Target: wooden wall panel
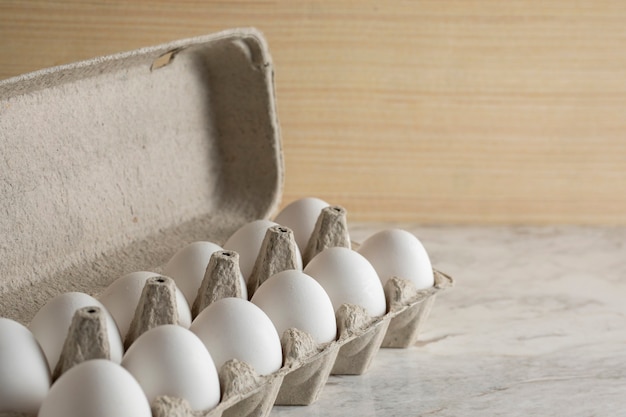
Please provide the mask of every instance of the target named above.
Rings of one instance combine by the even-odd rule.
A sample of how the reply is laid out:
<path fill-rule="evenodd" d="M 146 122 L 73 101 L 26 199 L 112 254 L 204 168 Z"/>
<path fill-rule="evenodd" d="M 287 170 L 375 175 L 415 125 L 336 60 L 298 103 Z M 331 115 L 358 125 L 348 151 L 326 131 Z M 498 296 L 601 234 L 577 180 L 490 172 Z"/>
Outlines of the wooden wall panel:
<path fill-rule="evenodd" d="M 348 207 L 352 220 L 386 220 L 431 223 L 626 223 L 626 9 L 626 2 L 598 0 L 529 0 L 331 1 L 223 1 L 14 1 L 0 0 L 0 78 L 49 66 L 238 26 L 256 26 L 266 33 L 275 62 L 278 101 L 287 167 L 284 201 L 312 194 Z"/>

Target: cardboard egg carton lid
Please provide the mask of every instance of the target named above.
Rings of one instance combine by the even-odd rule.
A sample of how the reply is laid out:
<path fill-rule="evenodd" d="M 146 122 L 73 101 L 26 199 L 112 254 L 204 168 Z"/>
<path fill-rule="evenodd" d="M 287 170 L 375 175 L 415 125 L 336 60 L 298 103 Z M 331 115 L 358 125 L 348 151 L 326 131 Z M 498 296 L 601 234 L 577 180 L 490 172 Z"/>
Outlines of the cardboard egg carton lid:
<path fill-rule="evenodd" d="M 271 58 L 262 35 L 256 29 L 236 29 L 52 68 L 0 81 L 0 151 L 3 157 L 0 186 L 0 234 L 0 315 L 27 324 L 39 307 L 55 295 L 68 291 L 98 293 L 120 274 L 164 264 L 174 251 L 195 239 L 221 242 L 245 222 L 269 216 L 279 203 L 283 180 L 283 162 L 276 110 Z"/>

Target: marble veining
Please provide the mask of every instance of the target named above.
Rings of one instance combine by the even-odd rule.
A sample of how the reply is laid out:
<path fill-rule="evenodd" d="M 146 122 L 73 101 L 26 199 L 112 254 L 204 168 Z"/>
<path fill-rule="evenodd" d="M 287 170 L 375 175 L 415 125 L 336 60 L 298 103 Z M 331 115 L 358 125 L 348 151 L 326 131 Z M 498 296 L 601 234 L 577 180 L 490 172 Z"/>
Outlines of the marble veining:
<path fill-rule="evenodd" d="M 274 407 L 271 416 L 427 416 L 431 417 L 474 416 L 626 416 L 626 245 L 626 228 L 591 227 L 426 227 L 400 225 L 420 238 L 429 252 L 435 267 L 456 278 L 456 287 L 438 297 L 430 317 L 416 345 L 405 350 L 381 349 L 366 375 L 331 377 L 318 402 L 308 407 Z M 360 241 L 372 232 L 390 226 L 382 224 L 357 224 L 351 228 L 353 240 Z"/>

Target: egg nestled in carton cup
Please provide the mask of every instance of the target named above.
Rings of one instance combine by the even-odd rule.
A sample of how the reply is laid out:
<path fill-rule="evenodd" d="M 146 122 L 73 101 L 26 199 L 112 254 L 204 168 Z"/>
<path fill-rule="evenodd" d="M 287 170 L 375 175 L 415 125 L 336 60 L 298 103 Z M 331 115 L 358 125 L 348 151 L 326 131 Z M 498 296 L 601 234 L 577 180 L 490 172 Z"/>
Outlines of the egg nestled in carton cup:
<path fill-rule="evenodd" d="M 97 156 L 116 151 L 113 161 L 149 156 L 155 160 L 137 167 L 136 172 L 103 169 L 103 173 L 125 172 L 111 181 L 130 206 L 146 218 L 146 227 L 135 217 L 130 228 L 115 207 L 102 208 L 91 187 L 81 188 L 68 180 L 46 185 L 59 196 L 72 186 L 76 188 L 64 204 L 81 202 L 76 213 L 70 210 L 53 225 L 42 216 L 32 223 L 26 238 L 67 259 L 54 263 L 23 248 L 39 265 L 21 264 L 19 255 L 0 265 L 10 278 L 0 295 L 8 301 L 22 271 L 33 275 L 43 271 L 51 280 L 31 283 L 35 298 L 22 309 L 14 299 L 6 310 L 23 319 L 49 294 L 58 294 L 60 289 L 99 289 L 107 265 L 121 275 L 123 266 L 155 267 L 155 272 L 132 272 L 111 283 L 97 299 L 83 293 L 66 293 L 47 301 L 27 327 L 0 318 L 0 416 L 37 415 L 41 417 L 104 416 L 266 416 L 274 405 L 307 405 L 318 399 L 330 374 L 361 374 L 367 371 L 379 348 L 412 346 L 438 292 L 454 284 L 450 278 L 432 269 L 423 246 L 407 232 L 383 231 L 358 244 L 350 240 L 344 209 L 314 198 L 300 199 L 285 207 L 272 221 L 258 220 L 240 226 L 253 218 L 266 218 L 278 201 L 282 176 L 282 158 L 274 106 L 271 63 L 262 36 L 254 29 L 238 29 L 35 73 L 0 83 L 0 98 L 4 107 L 0 129 L 18 138 L 45 139 L 61 137 L 98 167 Z M 23 120 L 49 104 L 57 108 L 61 91 L 71 116 L 93 108 L 98 116 L 117 123 L 118 142 L 110 143 L 111 131 L 92 130 L 93 140 L 85 144 L 81 117 L 71 118 L 72 123 L 47 123 L 41 138 L 37 129 L 23 131 Z M 94 243 L 94 251 L 70 252 L 85 243 L 85 229 L 105 236 Z M 43 202 L 38 198 L 21 200 L 20 210 L 38 212 Z M 192 162 L 182 171 L 170 152 L 185 152 Z M 57 236 L 66 228 L 68 236 L 78 236 L 73 247 Z M 194 240 L 226 235 L 225 244 Z M 16 170 L 18 182 L 32 174 L 30 169 Z M 167 101 L 164 97 L 185 109 L 173 115 Z M 185 133 L 185 146 L 179 146 L 172 134 Z M 156 206 L 151 200 L 155 188 L 164 196 Z M 157 135 L 140 131 L 155 123 Z M 98 114 L 106 100 L 117 104 Z M 89 165 L 76 175 L 92 175 Z M 7 213 L 19 206 L 8 200 Z M 102 98 L 92 92 L 104 85 Z M 175 202 L 186 201 L 183 210 Z M 92 153 L 91 146 L 104 146 Z"/>
<path fill-rule="evenodd" d="M 134 415 L 168 416 L 173 414 L 193 416 L 267 415 L 273 405 L 306 405 L 317 401 L 330 374 L 361 374 L 367 371 L 379 347 L 405 347 L 413 344 L 438 291 L 454 284 L 449 277 L 432 270 L 427 252 L 412 234 L 396 229 L 382 231 L 367 238 L 356 252 L 351 247 L 344 208 L 329 205 L 321 209 L 305 248 L 305 267 L 292 229 L 271 222 L 263 223 L 265 234 L 261 243 L 247 248 L 257 258 L 246 280 L 239 267 L 239 254 L 208 242 L 193 242 L 176 253 L 165 268 L 174 278 L 144 271 L 128 274 L 113 282 L 100 297 L 102 303 L 85 294 L 69 293 L 54 298 L 36 314 L 30 326 L 46 354 L 52 378 L 59 381 L 43 399 L 40 417 L 78 416 L 83 411 L 106 416 L 133 411 Z M 196 296 L 188 302 L 176 284 L 182 280 Z M 68 334 L 60 342 L 57 326 L 69 326 Z M 122 339 L 126 352 L 120 368 L 121 353 Z M 129 307 L 135 305 L 132 317 L 128 317 Z"/>

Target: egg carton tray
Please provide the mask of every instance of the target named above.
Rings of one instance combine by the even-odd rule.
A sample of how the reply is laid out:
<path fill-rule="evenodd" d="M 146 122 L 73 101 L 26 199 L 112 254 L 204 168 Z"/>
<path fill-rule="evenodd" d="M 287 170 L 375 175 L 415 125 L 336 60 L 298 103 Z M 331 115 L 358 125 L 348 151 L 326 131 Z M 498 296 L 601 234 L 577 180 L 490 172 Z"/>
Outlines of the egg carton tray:
<path fill-rule="evenodd" d="M 267 376 L 258 375 L 251 366 L 242 361 L 230 360 L 220 368 L 221 401 L 216 407 L 205 411 L 193 411 L 183 399 L 168 397 L 159 397 L 151 404 L 153 417 L 181 416 L 191 417 L 246 416 L 269 416 L 273 405 L 308 405 L 316 401 L 321 394 L 330 374 L 345 374 L 358 375 L 367 371 L 383 341 L 389 339 L 402 345 L 415 338 L 430 309 L 437 293 L 453 285 L 454 281 L 445 274 L 435 271 L 435 285 L 427 290 L 415 291 L 410 281 L 393 277 L 384 285 L 388 312 L 382 317 L 370 318 L 364 309 L 356 305 L 344 304 L 337 311 L 338 337 L 336 341 L 319 345 L 306 333 L 297 329 L 288 329 L 281 338 L 284 364 L 281 369 Z M 18 417 L 22 414 L 0 413 L 1 417 Z M 396 328 L 390 326 L 397 323 Z"/>
<path fill-rule="evenodd" d="M 241 416 L 266 416 L 270 414 L 273 405 L 309 405 L 319 398 L 330 374 L 358 375 L 367 371 L 384 340 L 390 340 L 393 347 L 404 346 L 414 342 L 421 326 L 431 309 L 436 295 L 441 291 L 452 286 L 454 282 L 449 276 L 434 270 L 435 286 L 418 292 L 410 281 L 395 277 L 388 280 L 384 288 L 387 304 L 387 313 L 381 317 L 370 318 L 362 307 L 344 303 L 336 312 L 338 332 L 337 340 L 323 344 L 316 344 L 311 336 L 299 329 L 289 329 L 282 335 L 283 365 L 278 371 L 266 376 L 258 375 L 251 366 L 242 361 L 232 360 L 226 362 L 219 371 L 221 391 L 221 400 L 216 407 L 205 411 L 193 411 L 183 399 L 168 397 L 159 397 L 151 404 L 153 417 L 180 416 L 194 417 Z M 163 285 L 171 279 L 155 273 L 155 277 L 147 281 L 146 288 L 154 284 Z M 68 338 L 75 337 L 84 341 L 67 345 L 75 346 L 86 341 L 80 333 L 73 334 L 69 332 Z M 146 306 L 145 300 L 151 292 L 145 290 L 138 305 Z M 159 310 L 149 317 L 165 317 Z M 146 308 L 136 308 L 136 314 L 143 314 Z M 4 417 L 16 417 L 20 414 L 0 414 Z M 217 276 L 222 282 L 233 277 Z M 157 307 L 163 308 L 163 303 Z"/>

